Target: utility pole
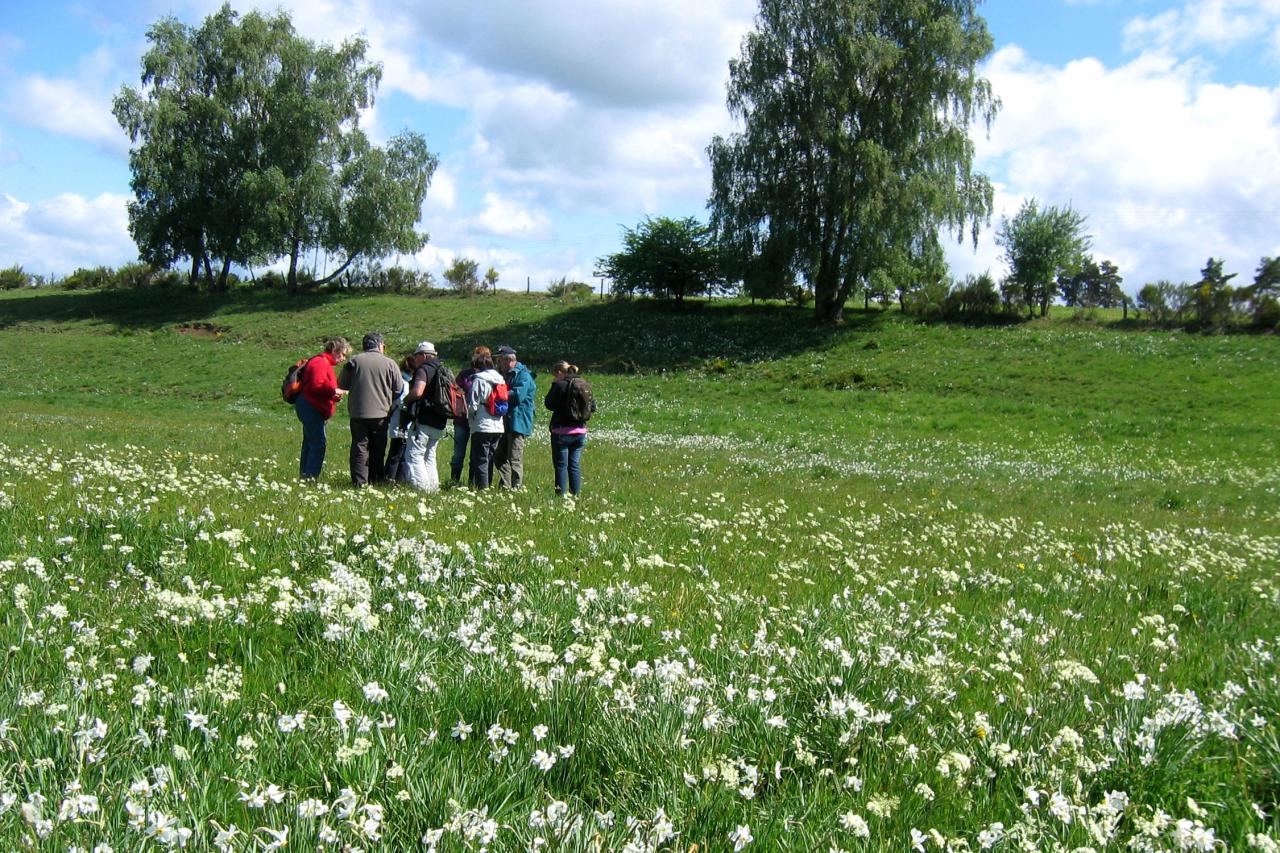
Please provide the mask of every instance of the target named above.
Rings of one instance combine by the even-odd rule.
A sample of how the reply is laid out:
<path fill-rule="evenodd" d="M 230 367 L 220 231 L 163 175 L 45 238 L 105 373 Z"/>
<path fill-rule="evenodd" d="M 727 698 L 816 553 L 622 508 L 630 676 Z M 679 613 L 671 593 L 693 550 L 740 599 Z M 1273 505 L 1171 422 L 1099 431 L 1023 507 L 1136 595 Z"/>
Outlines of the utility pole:
<path fill-rule="evenodd" d="M 531 291 L 531 277 L 527 275 L 526 280 L 526 290 L 527 296 Z"/>

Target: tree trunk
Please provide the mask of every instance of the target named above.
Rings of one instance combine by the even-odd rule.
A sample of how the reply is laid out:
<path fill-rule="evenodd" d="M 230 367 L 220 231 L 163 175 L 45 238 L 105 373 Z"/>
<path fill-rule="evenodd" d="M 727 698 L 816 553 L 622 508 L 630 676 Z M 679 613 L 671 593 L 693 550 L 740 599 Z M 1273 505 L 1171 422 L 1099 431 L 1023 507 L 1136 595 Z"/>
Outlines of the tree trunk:
<path fill-rule="evenodd" d="M 834 256 L 824 253 L 814 284 L 815 308 L 815 319 L 821 323 L 839 324 L 843 318 L 843 303 Z"/>
<path fill-rule="evenodd" d="M 203 252 L 203 263 L 205 274 L 205 279 L 206 285 L 211 292 L 214 285 L 214 279 L 210 257 L 207 252 Z"/>
<path fill-rule="evenodd" d="M 359 255 L 353 254 L 339 267 L 331 274 L 313 283 L 318 286 L 326 284 L 340 276 L 354 261 Z"/>
<path fill-rule="evenodd" d="M 291 240 L 290 261 L 287 277 L 287 292 L 292 295 L 297 293 L 298 289 L 297 276 L 297 264 L 300 247 L 300 240 L 295 237 Z"/>
<path fill-rule="evenodd" d="M 227 289 L 227 280 L 231 263 L 230 257 L 224 259 L 217 281 L 217 290 L 224 293 Z"/>

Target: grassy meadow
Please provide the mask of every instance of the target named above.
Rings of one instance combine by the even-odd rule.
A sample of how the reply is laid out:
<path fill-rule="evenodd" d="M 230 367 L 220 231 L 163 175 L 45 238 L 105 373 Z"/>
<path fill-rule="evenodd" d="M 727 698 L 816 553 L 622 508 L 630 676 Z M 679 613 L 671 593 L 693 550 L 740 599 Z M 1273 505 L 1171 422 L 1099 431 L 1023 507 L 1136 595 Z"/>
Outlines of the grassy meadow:
<path fill-rule="evenodd" d="M 541 296 L 438 297 L 53 291 L 0 293 L 0 616 L 0 850 L 439 850 L 1280 851 L 1280 338 L 1152 332 L 1070 315 L 1004 327 L 924 326 L 893 312 L 851 310 L 843 328 L 815 328 L 804 309 L 739 303 L 561 302 Z M 584 458 L 584 495 L 576 502 L 554 499 L 544 410 L 525 457 L 528 488 L 520 493 L 348 488 L 345 409 L 329 425 L 329 451 L 319 484 L 297 482 L 299 423 L 277 392 L 285 367 L 331 333 L 355 339 L 381 330 L 393 356 L 428 338 L 456 368 L 475 343 L 513 344 L 546 390 L 551 362 L 563 357 L 582 365 L 600 403 Z"/>

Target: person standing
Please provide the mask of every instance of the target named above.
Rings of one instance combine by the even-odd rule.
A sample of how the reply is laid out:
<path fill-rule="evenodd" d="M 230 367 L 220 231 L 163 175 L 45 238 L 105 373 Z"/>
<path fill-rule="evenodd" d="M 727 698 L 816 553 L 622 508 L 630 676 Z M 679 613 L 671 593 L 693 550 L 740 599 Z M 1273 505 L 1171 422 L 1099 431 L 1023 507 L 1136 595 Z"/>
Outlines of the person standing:
<path fill-rule="evenodd" d="M 404 389 L 390 415 L 388 430 L 388 454 L 384 469 L 384 477 L 386 483 L 404 482 L 406 478 L 406 470 L 403 464 L 406 437 L 409 418 L 404 405 L 404 397 L 408 390 L 416 366 L 413 354 L 408 354 L 400 362 L 400 371 Z"/>
<path fill-rule="evenodd" d="M 295 413 L 303 428 L 298 475 L 304 479 L 314 480 L 320 475 L 327 449 L 326 423 L 335 413 L 337 404 L 346 393 L 338 387 L 333 368 L 346 360 L 351 348 L 344 337 L 333 337 L 326 339 L 323 351 L 312 357 L 304 367 L 301 376 L 301 390 L 294 402 Z"/>
<path fill-rule="evenodd" d="M 422 341 L 413 352 L 415 367 L 408 393 L 404 399 L 406 408 L 414 413 L 414 417 L 406 419 L 407 434 L 404 461 L 406 468 L 406 481 L 412 488 L 427 492 L 439 491 L 439 478 L 436 466 L 436 448 L 443 435 L 448 418 L 434 406 L 434 396 L 428 393 L 437 377 L 440 365 L 434 345 L 428 341 Z"/>
<path fill-rule="evenodd" d="M 404 388 L 397 363 L 384 354 L 384 340 L 381 334 L 372 331 L 364 336 L 362 352 L 347 361 L 338 380 L 338 387 L 349 392 L 348 406 L 352 439 L 349 460 L 352 486 L 360 487 L 383 480 L 390 412 Z"/>
<path fill-rule="evenodd" d="M 504 433 L 497 449 L 495 465 L 501 485 L 509 489 L 518 489 L 523 487 L 523 453 L 527 437 L 532 433 L 536 390 L 535 378 L 525 365 L 518 361 L 516 352 L 511 346 L 501 346 L 497 349 L 495 360 L 496 369 L 503 374 L 509 390 L 509 408 L 504 420 Z"/>
<path fill-rule="evenodd" d="M 467 459 L 470 440 L 470 430 L 468 417 L 454 418 L 453 426 L 454 445 L 450 466 L 452 483 L 456 485 L 460 484 L 462 472 L 467 468 Z M 472 379 L 477 372 L 474 367 L 469 365 L 456 375 L 456 383 L 463 392 L 464 396 L 469 399 L 469 395 Z M 473 349 L 472 356 L 473 362 L 476 357 L 491 357 L 490 347 L 479 345 Z M 475 485 L 468 475 L 468 485 Z"/>
<path fill-rule="evenodd" d="M 472 488 L 487 489 L 490 483 L 495 452 L 504 432 L 503 415 L 489 413 L 488 399 L 492 391 L 499 385 L 506 385 L 502 375 L 495 370 L 492 358 L 486 355 L 473 357 L 472 366 L 475 370 L 467 397 L 467 405 L 471 443 L 470 454 L 470 476 Z"/>
<path fill-rule="evenodd" d="M 587 442 L 587 422 L 596 408 L 590 385 L 580 377 L 579 367 L 563 360 L 556 363 L 553 368 L 554 380 L 544 400 L 545 405 L 552 413 L 550 424 L 552 459 L 555 476 L 555 488 L 557 496 L 570 495 L 577 497 L 581 490 L 581 454 Z"/>

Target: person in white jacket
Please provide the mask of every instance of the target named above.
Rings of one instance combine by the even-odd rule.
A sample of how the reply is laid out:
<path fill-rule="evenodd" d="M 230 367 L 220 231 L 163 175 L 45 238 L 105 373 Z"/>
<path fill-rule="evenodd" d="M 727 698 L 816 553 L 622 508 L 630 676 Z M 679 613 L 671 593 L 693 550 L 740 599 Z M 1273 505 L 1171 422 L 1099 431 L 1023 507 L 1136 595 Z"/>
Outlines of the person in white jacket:
<path fill-rule="evenodd" d="M 472 486 L 477 489 L 487 489 L 490 484 L 495 454 L 504 431 L 504 418 L 502 414 L 490 414 L 487 404 L 491 391 L 498 385 L 505 385 L 505 380 L 495 368 L 492 356 L 478 355 L 472 360 L 472 367 L 477 371 L 472 380 L 467 399 L 468 420 L 471 438 L 470 461 L 470 478 Z"/>

